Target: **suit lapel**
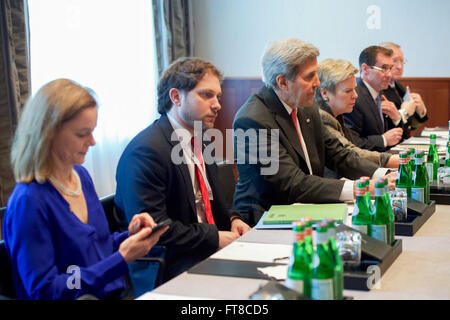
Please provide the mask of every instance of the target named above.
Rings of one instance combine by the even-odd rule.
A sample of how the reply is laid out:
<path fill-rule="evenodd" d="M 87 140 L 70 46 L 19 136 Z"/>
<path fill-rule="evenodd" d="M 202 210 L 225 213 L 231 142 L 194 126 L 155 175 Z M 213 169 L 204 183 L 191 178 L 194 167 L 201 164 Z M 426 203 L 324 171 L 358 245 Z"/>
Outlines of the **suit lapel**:
<path fill-rule="evenodd" d="M 299 108 L 298 112 L 300 125 L 303 138 L 305 142 L 309 158 L 311 166 L 311 169 L 314 173 L 313 163 L 315 163 L 314 159 L 313 159 L 317 152 L 316 146 L 311 143 L 306 143 L 307 142 L 316 141 L 314 129 L 309 112 L 304 108 Z M 314 106 L 310 106 L 309 108 L 314 108 Z"/>
<path fill-rule="evenodd" d="M 299 137 L 290 116 L 274 91 L 264 86 L 261 90 L 260 93 L 266 105 L 274 115 L 275 121 L 277 122 L 280 129 L 285 135 L 291 145 L 298 154 L 305 160 L 305 157 L 301 147 Z"/>
<path fill-rule="evenodd" d="M 193 191 L 191 177 L 187 165 L 184 162 L 178 165 L 175 165 L 182 175 L 185 186 L 185 190 L 191 190 L 191 192 L 187 192 L 189 200 L 190 206 L 194 214 L 196 214 L 195 200 Z M 160 125 L 168 141 L 172 148 L 179 144 L 179 139 L 172 141 L 171 137 L 174 130 L 168 119 L 167 115 L 163 114 L 160 119 Z"/>
<path fill-rule="evenodd" d="M 365 104 L 369 110 L 371 110 L 372 115 L 373 115 L 377 122 L 377 126 L 380 131 L 380 134 L 384 133 L 384 128 L 382 120 L 380 117 L 378 106 L 372 97 L 368 89 L 362 80 L 363 79 L 358 79 L 359 83 L 360 81 L 362 91 L 364 96 L 363 96 L 365 100 Z"/>

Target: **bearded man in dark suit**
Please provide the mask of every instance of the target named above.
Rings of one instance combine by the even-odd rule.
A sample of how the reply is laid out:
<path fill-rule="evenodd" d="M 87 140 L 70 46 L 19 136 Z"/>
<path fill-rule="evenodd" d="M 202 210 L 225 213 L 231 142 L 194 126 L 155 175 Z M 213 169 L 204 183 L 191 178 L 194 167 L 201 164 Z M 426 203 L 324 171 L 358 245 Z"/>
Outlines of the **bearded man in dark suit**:
<path fill-rule="evenodd" d="M 212 158 L 203 155 L 207 143 L 204 134 L 205 129 L 213 128 L 216 117 L 221 107 L 219 100 L 221 93 L 221 74 L 211 63 L 195 58 L 180 58 L 169 66 L 160 79 L 158 86 L 158 110 L 161 115 L 156 121 L 133 138 L 124 151 L 119 162 L 116 175 L 117 185 L 115 200 L 116 205 L 128 223 L 133 215 L 138 212 L 148 212 L 157 223 L 170 217 L 174 221 L 159 243 L 167 247 L 165 280 L 170 279 L 208 257 L 217 250 L 224 247 L 250 229 L 236 212 L 228 211 L 218 176 L 218 167 Z"/>

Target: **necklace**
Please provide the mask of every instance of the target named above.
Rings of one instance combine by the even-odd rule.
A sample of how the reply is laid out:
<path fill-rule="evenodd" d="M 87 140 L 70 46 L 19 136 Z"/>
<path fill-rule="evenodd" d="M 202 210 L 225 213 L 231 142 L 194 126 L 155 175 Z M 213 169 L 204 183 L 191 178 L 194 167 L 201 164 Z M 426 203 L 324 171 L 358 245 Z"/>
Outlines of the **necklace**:
<path fill-rule="evenodd" d="M 82 190 L 81 187 L 81 182 L 79 176 L 75 170 L 73 168 L 73 173 L 75 176 L 77 186 L 75 191 L 73 191 L 68 188 L 55 178 L 55 177 L 51 175 L 50 174 L 49 179 L 52 183 L 55 186 L 60 190 L 66 195 L 69 196 L 78 196 L 80 195 Z"/>

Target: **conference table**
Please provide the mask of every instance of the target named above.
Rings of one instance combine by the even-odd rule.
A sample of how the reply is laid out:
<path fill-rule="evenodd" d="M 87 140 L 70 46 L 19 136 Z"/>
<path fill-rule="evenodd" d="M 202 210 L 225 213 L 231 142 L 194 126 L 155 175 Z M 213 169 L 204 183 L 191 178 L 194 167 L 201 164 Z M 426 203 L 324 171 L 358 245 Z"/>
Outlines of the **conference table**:
<path fill-rule="evenodd" d="M 450 205 L 437 204 L 435 212 L 421 227 L 413 236 L 395 236 L 402 241 L 402 252 L 384 273 L 377 284 L 370 291 L 344 290 L 344 296 L 357 300 L 386 300 L 397 299 L 401 300 L 430 299 L 437 300 L 450 299 Z M 190 300 L 203 299 L 226 300 L 246 300 L 262 286 L 270 280 L 239 275 L 235 276 L 226 276 L 218 274 L 207 274 L 193 273 L 191 269 L 151 291 L 137 298 L 141 300 Z M 268 257 L 272 258 L 277 255 L 281 257 L 289 255 L 292 247 L 293 237 L 292 231 L 288 229 L 272 230 L 254 228 L 226 247 L 207 259 L 226 259 L 248 261 L 264 261 Z M 346 224 L 350 222 L 352 204 L 350 204 Z"/>
<path fill-rule="evenodd" d="M 345 290 L 343 295 L 355 299 L 398 299 L 402 300 L 423 299 L 450 299 L 450 205 L 436 205 L 436 211 L 412 237 L 396 236 L 397 239 L 402 239 L 402 252 L 382 276 L 376 287 L 369 291 Z M 246 299 L 262 285 L 266 284 L 268 280 L 238 277 L 198 274 L 187 271 L 138 299 L 204 299 L 237 300 Z M 255 248 L 255 244 L 269 244 L 292 245 L 292 230 L 258 230 L 254 228 L 235 241 L 243 247 Z"/>

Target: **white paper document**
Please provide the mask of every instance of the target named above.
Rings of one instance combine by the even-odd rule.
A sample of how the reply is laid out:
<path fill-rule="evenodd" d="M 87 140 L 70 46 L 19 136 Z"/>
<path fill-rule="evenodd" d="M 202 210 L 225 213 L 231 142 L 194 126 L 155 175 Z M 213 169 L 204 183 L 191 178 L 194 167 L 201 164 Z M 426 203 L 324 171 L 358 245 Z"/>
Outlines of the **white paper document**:
<path fill-rule="evenodd" d="M 421 136 L 428 137 L 432 134 L 434 133 L 438 137 L 440 137 L 446 139 L 448 138 L 448 131 L 446 130 L 433 130 L 432 128 L 428 129 L 426 128 L 421 132 Z"/>
<path fill-rule="evenodd" d="M 292 245 L 272 244 L 268 244 L 244 242 L 237 241 L 232 243 L 214 254 L 209 258 L 216 259 L 234 260 L 249 261 L 266 262 L 270 263 L 274 262 L 287 263 L 287 259 L 278 261 L 282 258 L 289 257 L 292 251 Z"/>
<path fill-rule="evenodd" d="M 409 144 L 416 145 L 429 145 L 430 143 L 430 139 L 426 137 L 411 137 L 403 142 L 402 144 L 404 144 L 411 145 Z M 436 141 L 436 145 L 441 146 L 445 146 L 447 142 L 447 140 L 443 138 L 437 138 Z"/>
<path fill-rule="evenodd" d="M 270 277 L 279 281 L 280 280 L 285 280 L 287 275 L 288 269 L 288 265 L 278 265 L 280 266 L 261 267 L 257 268 L 260 272 Z"/>

